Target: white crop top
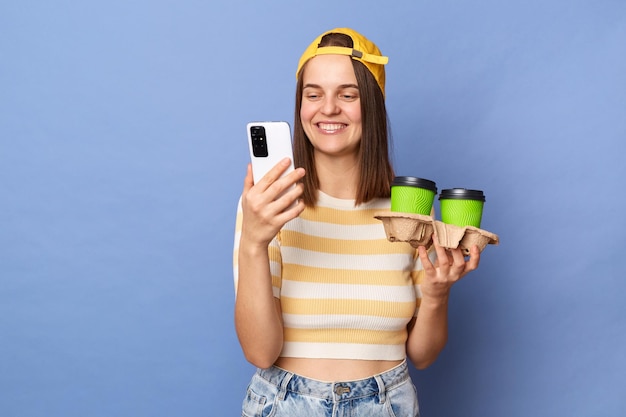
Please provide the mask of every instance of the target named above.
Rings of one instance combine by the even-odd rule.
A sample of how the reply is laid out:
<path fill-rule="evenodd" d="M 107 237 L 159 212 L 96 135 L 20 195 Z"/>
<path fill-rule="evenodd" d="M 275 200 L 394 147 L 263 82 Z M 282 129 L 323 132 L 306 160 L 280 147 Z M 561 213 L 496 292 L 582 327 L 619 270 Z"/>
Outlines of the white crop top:
<path fill-rule="evenodd" d="M 373 217 L 376 211 L 389 209 L 389 199 L 377 199 L 356 207 L 353 200 L 342 200 L 320 193 L 315 208 L 306 208 L 300 216 L 286 224 L 269 246 L 270 266 L 274 296 L 280 299 L 284 323 L 284 341 L 281 357 L 384 360 L 402 360 L 406 357 L 407 324 L 416 315 L 420 297 L 419 282 L 423 273 L 416 249 L 405 243 L 387 241 L 382 223 Z M 237 253 L 242 213 L 239 209 L 236 232 L 234 259 L 235 282 L 237 280 Z"/>

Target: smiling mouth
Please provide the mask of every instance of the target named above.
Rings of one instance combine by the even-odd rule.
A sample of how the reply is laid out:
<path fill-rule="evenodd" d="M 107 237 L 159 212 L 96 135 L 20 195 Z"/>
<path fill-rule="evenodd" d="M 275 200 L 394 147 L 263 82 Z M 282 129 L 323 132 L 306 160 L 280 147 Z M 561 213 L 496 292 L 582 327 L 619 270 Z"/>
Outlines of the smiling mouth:
<path fill-rule="evenodd" d="M 342 123 L 318 123 L 317 126 L 319 129 L 324 131 L 327 133 L 335 133 L 340 130 L 345 129 L 346 125 Z"/>

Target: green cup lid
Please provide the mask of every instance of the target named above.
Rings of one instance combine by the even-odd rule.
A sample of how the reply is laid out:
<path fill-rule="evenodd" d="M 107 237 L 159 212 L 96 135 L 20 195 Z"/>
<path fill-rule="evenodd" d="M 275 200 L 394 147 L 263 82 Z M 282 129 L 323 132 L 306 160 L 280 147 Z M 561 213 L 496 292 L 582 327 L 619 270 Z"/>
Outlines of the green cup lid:
<path fill-rule="evenodd" d="M 486 201 L 483 191 L 479 190 L 474 190 L 462 188 L 454 188 L 452 189 L 446 189 L 442 190 L 439 196 L 439 200 L 446 199 L 456 199 L 469 200 Z"/>
<path fill-rule="evenodd" d="M 430 190 L 437 193 L 436 182 L 426 179 L 419 178 L 410 176 L 398 176 L 393 179 L 392 186 L 408 186 L 422 188 Z"/>

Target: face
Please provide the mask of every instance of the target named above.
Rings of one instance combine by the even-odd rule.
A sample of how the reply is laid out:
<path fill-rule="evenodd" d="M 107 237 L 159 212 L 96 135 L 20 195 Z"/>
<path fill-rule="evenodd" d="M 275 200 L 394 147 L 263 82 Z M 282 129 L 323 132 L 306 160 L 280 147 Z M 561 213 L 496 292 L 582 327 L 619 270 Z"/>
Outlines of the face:
<path fill-rule="evenodd" d="M 316 154 L 331 156 L 352 156 L 356 157 L 362 135 L 361 106 L 359 92 L 356 78 L 350 57 L 338 55 L 321 55 L 313 58 L 308 61 L 304 70 L 303 77 L 302 103 L 300 110 L 300 116 L 304 131 L 314 147 Z"/>

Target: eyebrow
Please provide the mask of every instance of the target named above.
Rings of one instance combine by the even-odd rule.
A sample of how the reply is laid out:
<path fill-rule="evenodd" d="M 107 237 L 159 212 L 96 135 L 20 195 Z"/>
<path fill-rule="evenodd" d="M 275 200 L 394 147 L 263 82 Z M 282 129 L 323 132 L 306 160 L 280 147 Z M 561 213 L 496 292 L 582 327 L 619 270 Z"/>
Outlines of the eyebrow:
<path fill-rule="evenodd" d="M 343 85 L 339 85 L 339 89 L 352 88 L 358 89 L 358 85 L 354 84 L 341 84 Z M 310 88 L 316 88 L 320 89 L 322 88 L 321 86 L 316 84 L 309 83 L 305 85 L 304 84 L 303 89 Z"/>

